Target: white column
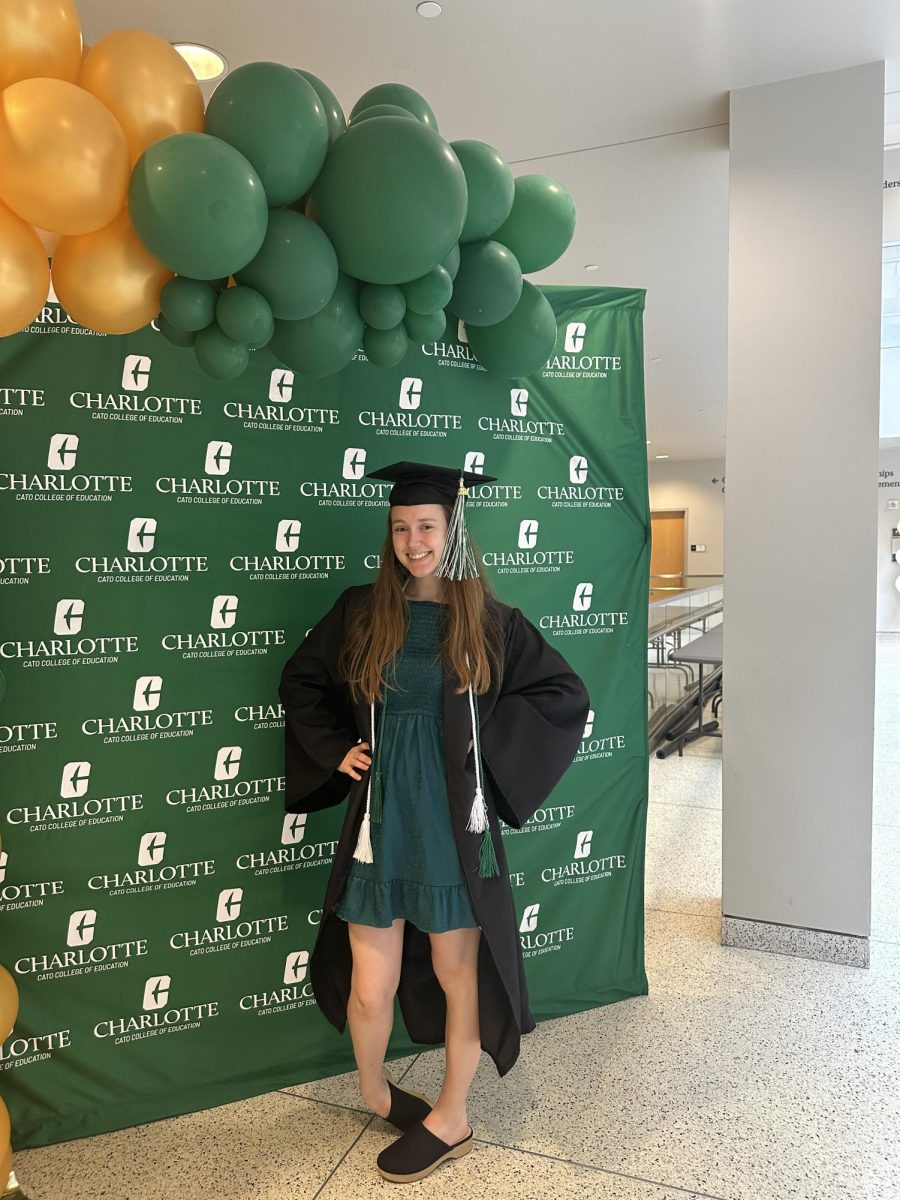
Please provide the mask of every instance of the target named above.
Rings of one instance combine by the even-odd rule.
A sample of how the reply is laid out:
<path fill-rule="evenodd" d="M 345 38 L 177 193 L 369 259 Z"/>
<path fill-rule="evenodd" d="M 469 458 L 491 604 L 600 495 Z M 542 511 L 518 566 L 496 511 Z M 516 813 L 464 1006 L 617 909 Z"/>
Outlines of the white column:
<path fill-rule="evenodd" d="M 875 624 L 876 500 L 878 437 L 884 68 L 877 63 L 734 91 L 731 96 L 729 297 L 725 547 L 725 735 L 723 779 L 723 943 L 866 966 L 870 923 Z"/>

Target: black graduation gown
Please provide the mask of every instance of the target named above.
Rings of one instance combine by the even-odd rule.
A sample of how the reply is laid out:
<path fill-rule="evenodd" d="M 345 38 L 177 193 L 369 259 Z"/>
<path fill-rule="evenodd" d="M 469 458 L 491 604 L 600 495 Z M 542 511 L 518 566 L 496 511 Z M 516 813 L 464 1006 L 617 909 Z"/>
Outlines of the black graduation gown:
<path fill-rule="evenodd" d="M 509 875 L 498 818 L 518 829 L 541 806 L 575 757 L 590 706 L 583 682 L 519 610 L 497 602 L 505 644 L 503 675 L 478 699 L 487 806 L 500 875 L 484 880 L 477 875 L 481 836 L 465 831 L 475 789 L 474 757 L 469 751 L 471 721 L 467 693 L 455 694 L 451 678 L 444 683 L 444 733 L 446 772 L 453 827 L 475 917 L 482 929 L 478 966 L 480 1041 L 502 1077 L 519 1057 L 520 1036 L 533 1028 Z M 349 873 L 366 802 L 367 773 L 357 782 L 335 769 L 358 740 L 371 741 L 369 706 L 353 703 L 336 667 L 354 605 L 364 600 L 372 585 L 348 588 L 306 638 L 284 668 L 279 690 L 286 717 L 286 809 L 296 812 L 315 812 L 350 799 L 325 895 L 319 932 L 310 961 L 310 977 L 318 1006 L 340 1032 L 345 1028 L 352 962 L 347 925 L 334 913 Z M 406 922 L 398 998 L 409 1035 L 415 1043 L 438 1044 L 444 1041 L 446 1010 L 444 995 L 433 971 L 428 935 Z"/>

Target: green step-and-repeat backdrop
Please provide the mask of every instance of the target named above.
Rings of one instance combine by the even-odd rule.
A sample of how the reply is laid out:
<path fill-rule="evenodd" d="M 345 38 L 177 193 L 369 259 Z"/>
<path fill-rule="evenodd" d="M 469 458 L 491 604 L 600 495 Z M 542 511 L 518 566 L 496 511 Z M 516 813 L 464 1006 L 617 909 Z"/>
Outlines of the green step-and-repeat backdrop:
<path fill-rule="evenodd" d="M 0 342 L 1 668 L 7 683 L 0 709 L 1 812 L 0 961 L 16 979 L 21 1003 L 18 1025 L 0 1050 L 0 1090 L 10 1106 L 17 1149 L 64 1140 L 205 1107 L 350 1069 L 352 1050 L 316 1010 L 306 970 L 343 810 L 300 816 L 283 814 L 282 716 L 276 689 L 284 660 L 345 587 L 372 579 L 385 533 L 389 485 L 366 479 L 366 472 L 398 459 L 433 461 L 496 475 L 470 501 L 469 523 L 500 598 L 521 608 L 586 680 L 593 706 L 577 759 L 546 805 L 506 841 L 533 1010 L 543 1020 L 644 993 L 643 876 L 647 784 L 645 663 L 649 549 L 640 290 L 548 288 L 560 321 L 557 349 L 542 373 L 512 385 L 483 371 L 457 328 L 391 370 L 373 368 L 361 355 L 336 377 L 320 381 L 295 376 L 262 350 L 239 381 L 219 385 L 151 327 L 121 338 L 91 334 L 51 302 L 27 330 Z M 391 1052 L 412 1049 L 399 1020 Z"/>

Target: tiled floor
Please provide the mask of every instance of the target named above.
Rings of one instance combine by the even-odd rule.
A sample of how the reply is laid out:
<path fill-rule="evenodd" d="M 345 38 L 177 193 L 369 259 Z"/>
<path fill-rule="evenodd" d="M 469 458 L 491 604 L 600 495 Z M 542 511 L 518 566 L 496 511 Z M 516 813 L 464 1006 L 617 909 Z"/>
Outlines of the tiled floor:
<path fill-rule="evenodd" d="M 595 1197 L 599 1200 L 685 1200 L 695 1196 L 740 1200 L 897 1200 L 900 1192 L 900 732 L 900 641 L 879 643 L 871 968 L 864 970 L 720 946 L 721 741 L 707 740 L 690 748 L 683 759 L 652 760 L 646 893 L 649 996 L 544 1024 L 524 1041 L 521 1061 L 505 1081 L 485 1061 L 473 1087 L 471 1114 L 478 1141 L 473 1153 L 414 1188 L 423 1200 L 491 1196 L 492 1200 Z M 33 1200 L 149 1200 L 171 1192 L 186 1200 L 223 1196 L 231 1200 L 354 1200 L 391 1189 L 374 1173 L 373 1158 L 392 1137 L 387 1126 L 361 1109 L 353 1077 L 344 1075 L 182 1118 L 16 1156 L 20 1179 Z M 428 1052 L 396 1064 L 417 1090 L 436 1091 L 441 1054 Z"/>

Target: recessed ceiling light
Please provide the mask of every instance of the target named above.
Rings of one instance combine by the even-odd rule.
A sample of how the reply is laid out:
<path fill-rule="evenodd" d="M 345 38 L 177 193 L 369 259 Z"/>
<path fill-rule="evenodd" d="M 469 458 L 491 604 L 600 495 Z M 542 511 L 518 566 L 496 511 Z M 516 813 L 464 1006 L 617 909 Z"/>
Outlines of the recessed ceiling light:
<path fill-rule="evenodd" d="M 667 454 L 657 454 L 655 459 L 668 459 L 670 456 Z"/>
<path fill-rule="evenodd" d="M 188 42 L 173 43 L 175 49 L 185 60 L 193 72 L 198 81 L 209 81 L 217 78 L 227 72 L 227 61 L 223 55 L 209 47 L 200 44 Z"/>
<path fill-rule="evenodd" d="M 442 13 L 442 8 L 441 4 L 430 0 L 426 0 L 416 5 L 416 10 L 419 15 L 425 18 L 433 18 L 438 16 Z"/>
<path fill-rule="evenodd" d="M 600 269 L 599 264 L 588 264 L 584 267 L 586 271 L 596 271 Z"/>

